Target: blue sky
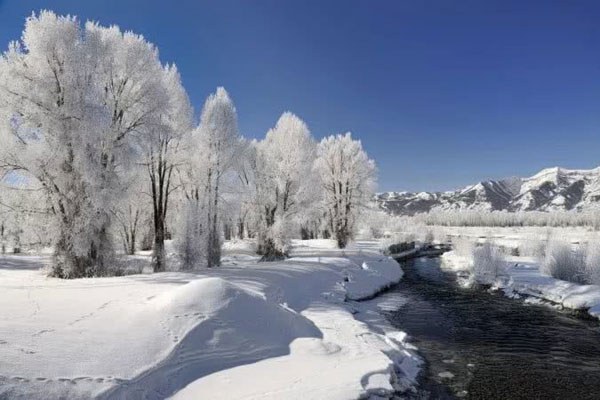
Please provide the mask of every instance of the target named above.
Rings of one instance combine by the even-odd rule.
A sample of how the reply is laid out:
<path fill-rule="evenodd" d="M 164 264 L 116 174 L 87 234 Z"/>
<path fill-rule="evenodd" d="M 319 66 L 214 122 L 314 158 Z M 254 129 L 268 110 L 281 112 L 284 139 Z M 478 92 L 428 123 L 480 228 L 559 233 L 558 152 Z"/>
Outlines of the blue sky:
<path fill-rule="evenodd" d="M 412 1 L 274 1 L 160 1 L 0 0 L 0 46 L 20 37 L 25 17 L 34 10 L 50 9 L 62 14 L 73 14 L 140 33 L 159 47 L 162 61 L 177 63 L 197 114 L 206 96 L 218 86 L 226 86 L 237 106 L 241 132 L 248 137 L 262 137 L 284 110 L 293 111 L 306 121 L 315 137 L 351 130 L 379 166 L 379 190 L 448 190 L 483 179 L 532 174 L 544 167 L 592 168 L 600 164 L 600 1 Z"/>

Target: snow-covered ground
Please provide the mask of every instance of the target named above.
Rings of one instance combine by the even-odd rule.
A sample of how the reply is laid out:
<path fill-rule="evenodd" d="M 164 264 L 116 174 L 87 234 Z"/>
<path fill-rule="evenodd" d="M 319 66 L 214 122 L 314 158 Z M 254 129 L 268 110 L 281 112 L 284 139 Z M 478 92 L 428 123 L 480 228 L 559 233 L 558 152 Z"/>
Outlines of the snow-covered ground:
<path fill-rule="evenodd" d="M 553 278 L 541 272 L 539 264 L 535 257 L 519 256 L 505 256 L 506 268 L 505 275 L 497 278 L 492 284 L 492 288 L 502 290 L 507 296 L 516 297 L 523 295 L 532 297 L 553 303 L 569 309 L 586 311 L 591 315 L 600 319 L 600 285 L 582 285 Z M 473 263 L 473 258 L 459 254 L 455 250 L 442 255 L 442 268 L 460 271 L 467 271 Z M 506 243 L 507 238 L 497 233 L 493 243 L 518 247 L 526 239 L 518 236 L 509 237 L 510 244 Z M 580 230 L 578 235 L 571 240 L 575 242 L 586 239 Z M 489 240 L 472 236 L 471 240 L 476 241 Z M 568 237 L 566 232 L 562 232 L 561 237 Z"/>
<path fill-rule="evenodd" d="M 402 333 L 389 329 L 376 311 L 382 306 L 376 300 L 360 303 L 352 301 L 369 297 L 401 279 L 402 272 L 397 262 L 377 252 L 377 242 L 360 242 L 345 250 L 337 250 L 330 241 L 296 241 L 290 260 L 260 264 L 246 242 L 227 243 L 224 267 L 191 274 L 171 272 L 120 277 L 71 280 L 48 278 L 39 268 L 46 259 L 40 256 L 5 256 L 0 261 L 0 398 L 21 399 L 73 398 L 157 399 L 172 396 L 178 399 L 246 399 L 259 398 L 348 399 L 375 395 L 386 396 L 412 386 L 420 363 Z"/>
<path fill-rule="evenodd" d="M 492 240 L 495 244 L 508 247 L 517 247 L 527 242 L 552 239 L 558 239 L 574 243 L 578 243 L 600 238 L 599 232 L 583 227 L 565 227 L 561 228 L 551 227 L 442 227 L 434 226 L 427 228 L 432 230 L 440 240 L 444 240 L 447 235 L 451 238 L 458 237 L 465 237 L 480 242 Z"/>

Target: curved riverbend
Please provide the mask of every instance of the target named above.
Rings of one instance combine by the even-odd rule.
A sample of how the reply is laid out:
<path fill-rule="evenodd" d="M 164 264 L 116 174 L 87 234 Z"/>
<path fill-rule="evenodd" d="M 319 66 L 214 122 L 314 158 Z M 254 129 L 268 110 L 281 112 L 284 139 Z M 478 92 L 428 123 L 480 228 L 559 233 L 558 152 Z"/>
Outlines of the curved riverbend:
<path fill-rule="evenodd" d="M 391 323 L 408 333 L 426 361 L 426 366 L 421 380 L 423 391 L 418 398 L 521 399 L 600 399 L 600 326 L 597 321 L 584 320 L 565 312 L 560 312 L 546 305 L 527 304 L 522 300 L 509 299 L 501 293 L 491 293 L 480 288 L 466 289 L 456 284 L 456 276 L 439 268 L 439 260 L 423 258 L 402 263 L 405 274 L 403 281 L 384 296 L 404 297 L 403 306 L 386 314 Z"/>

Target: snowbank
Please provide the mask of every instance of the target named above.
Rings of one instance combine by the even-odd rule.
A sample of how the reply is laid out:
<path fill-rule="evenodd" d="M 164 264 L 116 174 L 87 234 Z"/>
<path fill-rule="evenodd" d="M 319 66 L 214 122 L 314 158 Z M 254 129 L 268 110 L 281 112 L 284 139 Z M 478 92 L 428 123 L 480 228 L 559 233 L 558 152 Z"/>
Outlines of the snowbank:
<path fill-rule="evenodd" d="M 501 290 L 510 297 L 518 294 L 530 296 L 558 304 L 569 309 L 586 311 L 593 316 L 600 319 L 600 285 L 582 285 L 556 279 L 541 273 L 539 266 L 531 257 L 525 257 L 509 256 L 507 260 L 506 276 L 496 280 L 493 287 Z M 455 270 L 468 270 L 473 261 L 469 258 L 458 255 L 453 251 L 442 255 L 442 267 Z"/>
<path fill-rule="evenodd" d="M 413 383 L 419 363 L 398 332 L 376 328 L 368 321 L 355 317 L 365 312 L 357 313 L 356 304 L 346 300 L 368 298 L 402 278 L 402 271 L 395 261 L 380 254 L 375 242 L 361 242 L 344 251 L 333 248 L 330 241 L 295 242 L 291 258 L 281 262 L 260 263 L 249 253 L 247 244 L 231 244 L 226 250 L 224 267 L 199 273 L 168 273 L 65 281 L 46 277 L 39 269 L 43 259 L 39 257 L 0 257 L 0 398 L 32 399 L 53 398 L 159 399 L 172 396 L 178 399 L 227 398 L 312 398 L 345 399 L 371 395 L 390 396 L 397 389 L 406 389 Z"/>

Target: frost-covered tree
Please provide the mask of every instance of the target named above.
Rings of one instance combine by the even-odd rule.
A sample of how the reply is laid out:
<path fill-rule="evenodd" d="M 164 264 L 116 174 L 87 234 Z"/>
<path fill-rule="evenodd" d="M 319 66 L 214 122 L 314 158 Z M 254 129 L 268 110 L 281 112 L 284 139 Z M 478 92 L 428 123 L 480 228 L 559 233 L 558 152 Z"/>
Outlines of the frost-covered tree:
<path fill-rule="evenodd" d="M 255 202 L 256 212 L 260 219 L 258 236 L 259 244 L 259 252 L 267 260 L 284 256 L 286 252 L 290 235 L 290 231 L 299 216 L 309 205 L 310 198 L 309 194 L 313 188 L 311 177 L 316 145 L 306 124 L 295 115 L 286 111 L 279 119 L 274 128 L 268 131 L 264 140 L 256 144 L 256 152 L 254 160 Z"/>
<path fill-rule="evenodd" d="M 132 142 L 148 128 L 158 125 L 163 111 L 169 104 L 168 93 L 160 76 L 162 69 L 156 48 L 141 37 L 129 32 L 123 33 L 116 27 L 105 28 L 89 21 L 83 28 L 75 17 L 61 17 L 47 10 L 27 19 L 21 42 L 12 42 L 0 61 L 0 166 L 6 170 L 19 171 L 42 185 L 48 197 L 56 228 L 54 275 L 69 278 L 104 274 L 113 253 L 110 236 L 111 210 L 120 196 L 119 174 L 136 153 Z"/>
<path fill-rule="evenodd" d="M 169 202 L 173 192 L 178 188 L 175 184 L 175 170 L 182 162 L 179 152 L 182 139 L 190 132 L 192 111 L 187 94 L 181 83 L 179 72 L 175 66 L 168 66 L 157 73 L 155 79 L 162 83 L 163 88 L 168 98 L 166 106 L 157 111 L 158 121 L 146 130 L 141 143 L 145 156 L 143 163 L 146 167 L 149 179 L 150 194 L 152 201 L 152 215 L 154 231 L 153 262 L 153 268 L 155 272 L 165 271 L 166 266 L 165 248 L 164 244 L 167 232 L 166 222 L 169 209 Z"/>
<path fill-rule="evenodd" d="M 152 208 L 146 192 L 147 182 L 146 171 L 138 166 L 129 170 L 122 179 L 123 181 L 124 194 L 117 204 L 113 213 L 116 221 L 115 228 L 122 244 L 124 253 L 129 255 L 133 255 L 138 247 L 144 226 L 151 216 L 151 212 Z"/>
<path fill-rule="evenodd" d="M 253 222 L 256 216 L 254 203 L 255 195 L 255 179 L 256 151 L 256 140 L 248 141 L 243 139 L 242 148 L 240 154 L 238 168 L 236 169 L 237 175 L 234 197 L 236 203 L 234 208 L 235 212 L 235 234 L 239 239 L 244 239 L 246 235 L 252 236 L 254 231 L 253 226 Z"/>
<path fill-rule="evenodd" d="M 189 158 L 189 166 L 187 176 L 186 195 L 185 236 L 182 240 L 182 258 L 184 266 L 191 267 L 203 258 L 208 268 L 220 265 L 221 253 L 221 236 L 222 218 L 221 213 L 224 208 L 223 198 L 228 179 L 233 179 L 232 170 L 239 162 L 242 146 L 237 124 L 237 114 L 233 103 L 225 89 L 221 87 L 208 97 L 203 108 L 199 126 L 191 135 L 187 147 Z M 190 246 L 204 247 L 196 250 Z"/>
<path fill-rule="evenodd" d="M 181 156 L 185 160 L 178 169 L 178 184 L 181 188 L 179 199 L 179 211 L 177 221 L 179 228 L 175 241 L 179 257 L 180 269 L 188 270 L 196 268 L 206 261 L 206 238 L 206 213 L 204 212 L 206 203 L 206 195 L 202 181 L 204 168 L 203 157 L 198 154 L 199 150 L 197 133 L 197 129 L 186 136 L 181 149 Z"/>
<path fill-rule="evenodd" d="M 220 220 L 220 199 L 222 195 L 222 188 L 223 178 L 231 171 L 233 166 L 237 163 L 241 145 L 237 122 L 237 114 L 233 103 L 225 89 L 220 86 L 215 93 L 210 95 L 206 101 L 204 106 L 198 131 L 199 146 L 204 159 L 205 173 L 204 184 L 206 196 L 207 234 L 207 250 L 206 254 L 208 267 L 220 265 L 221 251 Z"/>
<path fill-rule="evenodd" d="M 343 135 L 339 134 L 323 138 L 317 149 L 317 158 L 314 165 L 315 170 L 321 178 L 321 188 L 324 194 L 323 204 L 327 214 L 331 231 L 336 239 L 339 247 L 344 248 L 353 235 L 357 218 L 361 210 L 365 208 L 373 197 L 375 182 L 375 174 L 376 170 L 374 161 L 370 159 L 364 150 L 359 140 L 353 140 L 350 132 Z"/>
<path fill-rule="evenodd" d="M 23 248 L 30 249 L 49 245 L 49 234 L 51 230 L 51 223 L 45 194 L 42 187 L 18 174 L 13 172 L 5 176 L 0 182 L 0 244 L 2 253 L 9 251 L 18 253 Z"/>

